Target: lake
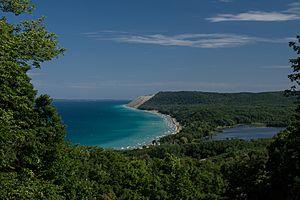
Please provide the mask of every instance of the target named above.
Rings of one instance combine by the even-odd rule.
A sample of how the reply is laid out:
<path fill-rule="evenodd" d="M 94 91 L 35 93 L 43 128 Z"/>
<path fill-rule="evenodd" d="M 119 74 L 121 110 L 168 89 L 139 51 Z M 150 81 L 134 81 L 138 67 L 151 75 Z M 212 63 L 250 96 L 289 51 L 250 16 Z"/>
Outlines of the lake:
<path fill-rule="evenodd" d="M 175 132 L 176 126 L 168 120 L 165 116 L 126 107 L 127 101 L 119 101 L 105 100 L 101 101 L 83 100 L 55 100 L 54 103 L 63 121 L 67 128 L 67 133 L 66 140 L 70 141 L 71 143 L 89 146 L 97 146 L 107 148 L 123 149 L 130 148 L 134 148 L 148 144 L 150 144 L 153 140 L 165 135 Z"/>
<path fill-rule="evenodd" d="M 236 126 L 238 127 L 228 128 L 224 129 L 223 132 L 216 133 L 212 138 L 214 140 L 237 139 L 240 139 L 247 140 L 263 138 L 271 138 L 276 134 L 283 130 L 285 128 L 271 127 L 260 127 L 242 126 Z"/>

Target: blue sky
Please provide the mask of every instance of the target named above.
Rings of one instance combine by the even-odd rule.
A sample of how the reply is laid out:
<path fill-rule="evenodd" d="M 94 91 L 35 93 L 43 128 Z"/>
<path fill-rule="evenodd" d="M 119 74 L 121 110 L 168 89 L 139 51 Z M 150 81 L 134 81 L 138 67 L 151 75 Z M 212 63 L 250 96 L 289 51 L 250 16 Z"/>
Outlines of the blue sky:
<path fill-rule="evenodd" d="M 252 92 L 282 90 L 287 89 L 290 83 L 286 76 L 291 72 L 289 66 L 288 59 L 296 56 L 288 46 L 288 42 L 300 33 L 300 2 L 285 0 L 155 0 L 89 0 L 83 1 L 75 0 L 71 1 L 63 0 L 45 0 L 36 2 L 37 8 L 32 16 L 22 16 L 21 18 L 36 18 L 46 15 L 45 23 L 50 31 L 57 33 L 61 46 L 67 49 L 65 55 L 44 64 L 40 70 L 34 70 L 29 73 L 34 84 L 40 93 L 49 93 L 53 98 L 80 99 L 129 99 L 140 95 L 154 93 L 161 91 L 188 90 L 227 92 L 252 91 Z"/>

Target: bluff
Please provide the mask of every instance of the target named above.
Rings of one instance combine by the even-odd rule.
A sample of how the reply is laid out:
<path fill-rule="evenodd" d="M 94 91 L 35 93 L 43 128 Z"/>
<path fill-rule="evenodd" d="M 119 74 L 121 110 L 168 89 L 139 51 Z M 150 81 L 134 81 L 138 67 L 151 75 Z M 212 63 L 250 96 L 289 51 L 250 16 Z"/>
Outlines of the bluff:
<path fill-rule="evenodd" d="M 145 96 L 140 96 L 135 99 L 127 104 L 127 106 L 133 108 L 137 108 L 149 100 L 155 96 L 156 95 L 143 95 Z"/>

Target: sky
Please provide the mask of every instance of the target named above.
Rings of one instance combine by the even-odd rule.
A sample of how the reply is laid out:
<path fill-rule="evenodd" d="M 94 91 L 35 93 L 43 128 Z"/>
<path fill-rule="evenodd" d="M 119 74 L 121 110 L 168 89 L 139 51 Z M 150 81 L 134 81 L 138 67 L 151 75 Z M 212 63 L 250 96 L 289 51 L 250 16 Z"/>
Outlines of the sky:
<path fill-rule="evenodd" d="M 291 72 L 289 59 L 296 56 L 288 44 L 300 31 L 300 1 L 280 0 L 149 0 L 45 0 L 36 2 L 36 11 L 31 15 L 24 15 L 18 18 L 25 19 L 36 19 L 46 15 L 45 23 L 49 31 L 55 32 L 58 36 L 60 46 L 67 49 L 65 56 L 60 56 L 52 61 L 43 63 L 42 68 L 28 72 L 40 94 L 48 93 L 52 98 L 67 99 L 131 99 L 141 95 L 156 93 L 160 91 L 180 91 L 184 90 L 195 91 L 226 92 L 254 92 L 283 90 L 290 87 L 290 82 L 286 76 Z"/>

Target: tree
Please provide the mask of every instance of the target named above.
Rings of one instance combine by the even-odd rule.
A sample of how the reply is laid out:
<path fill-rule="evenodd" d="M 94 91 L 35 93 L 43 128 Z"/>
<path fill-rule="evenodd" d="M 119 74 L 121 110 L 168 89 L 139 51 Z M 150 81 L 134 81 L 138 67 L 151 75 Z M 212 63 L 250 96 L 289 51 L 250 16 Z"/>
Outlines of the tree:
<path fill-rule="evenodd" d="M 297 116 L 299 120 L 300 114 L 300 88 L 299 90 L 300 82 L 300 56 L 299 56 L 296 58 L 290 59 L 290 63 L 292 64 L 293 73 L 288 76 L 291 81 L 296 83 L 295 85 L 291 87 L 291 89 L 287 91 L 288 96 L 289 95 L 292 95 L 297 97 L 297 108 L 296 110 L 298 114 Z M 300 53 L 300 36 L 297 36 L 297 42 L 291 42 L 290 41 L 289 46 L 292 47 L 296 54 L 299 55 Z"/>
<path fill-rule="evenodd" d="M 289 95 L 297 96 L 297 102 L 296 116 L 297 120 L 294 126 L 290 127 L 286 130 L 277 135 L 272 143 L 269 148 L 269 159 L 267 164 L 267 168 L 270 175 L 270 183 L 271 187 L 270 196 L 271 199 L 300 199 L 300 132 L 300 125 L 299 121 L 300 107 L 300 93 L 299 89 L 300 81 L 300 57 L 298 56 L 298 58 L 290 59 L 292 65 L 293 73 L 289 75 L 290 80 L 296 83 L 288 92 Z M 296 53 L 298 55 L 300 54 L 300 36 L 297 37 L 298 42 L 290 42 L 290 45 Z"/>
<path fill-rule="evenodd" d="M 39 68 L 44 61 L 49 61 L 65 51 L 59 47 L 56 35 L 47 31 L 43 23 L 43 18 L 33 21 L 24 21 L 19 24 L 10 24 L 4 16 L 0 20 L 0 161 L 0 179 L 9 185 L 5 191 L 0 191 L 1 194 L 8 194 L 10 198 L 19 199 L 21 194 L 28 192 L 26 198 L 30 199 L 39 198 L 39 199 L 46 198 L 45 194 L 40 194 L 36 191 L 48 191 L 47 188 L 58 188 L 50 182 L 51 178 L 50 169 L 55 161 L 59 159 L 61 147 L 65 144 L 64 139 L 65 131 L 60 119 L 55 109 L 51 104 L 51 100 L 46 94 L 36 98 L 36 92 L 27 74 L 28 70 L 35 68 Z M 30 0 L 0 0 L 0 11 L 5 12 L 11 12 L 17 15 L 24 13 L 30 13 L 34 7 Z M 55 199 L 58 195 L 46 192 Z"/>
<path fill-rule="evenodd" d="M 1 0 L 0 3 L 0 9 L 5 12 L 11 12 L 17 15 L 28 12 L 30 14 L 34 7 L 30 0 Z"/>

